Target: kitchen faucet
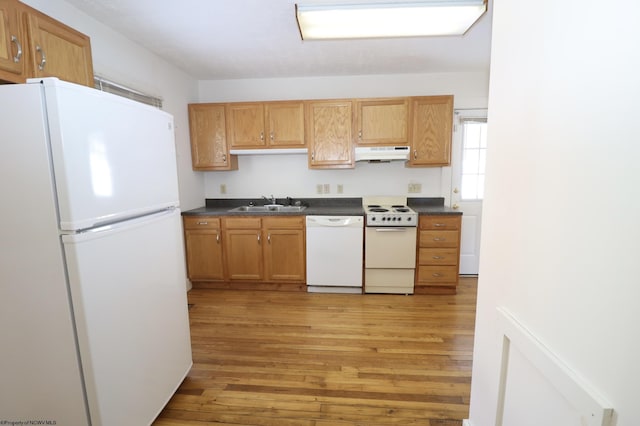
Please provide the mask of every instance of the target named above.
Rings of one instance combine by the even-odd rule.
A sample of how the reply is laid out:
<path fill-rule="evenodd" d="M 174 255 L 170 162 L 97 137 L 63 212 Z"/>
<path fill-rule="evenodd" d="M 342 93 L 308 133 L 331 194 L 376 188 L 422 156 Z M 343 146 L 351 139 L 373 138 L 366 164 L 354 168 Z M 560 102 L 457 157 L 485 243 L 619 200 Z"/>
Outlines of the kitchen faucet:
<path fill-rule="evenodd" d="M 268 203 L 269 204 L 277 204 L 276 198 L 271 193 L 271 198 L 267 198 L 267 197 L 263 195 L 262 198 L 266 200 Z"/>

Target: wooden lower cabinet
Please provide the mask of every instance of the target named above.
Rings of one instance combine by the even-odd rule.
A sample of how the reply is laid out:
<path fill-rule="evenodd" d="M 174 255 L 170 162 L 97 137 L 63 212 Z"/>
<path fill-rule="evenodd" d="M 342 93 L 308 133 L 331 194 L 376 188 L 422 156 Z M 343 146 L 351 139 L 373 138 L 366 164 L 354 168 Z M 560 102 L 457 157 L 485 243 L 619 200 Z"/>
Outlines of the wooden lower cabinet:
<path fill-rule="evenodd" d="M 224 280 L 224 269 L 221 233 L 220 218 L 208 216 L 185 216 L 183 219 L 185 238 L 185 244 L 188 276 L 191 281 L 220 281 Z"/>
<path fill-rule="evenodd" d="M 460 238 L 461 226 L 461 215 L 421 215 L 419 221 L 418 251 L 414 293 L 419 294 L 455 294 L 459 279 Z"/>
<path fill-rule="evenodd" d="M 225 255 L 227 270 L 227 280 L 232 281 L 238 280 L 245 281 L 262 281 L 264 276 L 261 219 L 256 217 L 230 218 L 226 217 L 222 219 L 223 225 L 223 235 Z"/>
<path fill-rule="evenodd" d="M 224 281 L 231 283 L 296 284 L 301 285 L 305 283 L 306 276 L 305 261 L 305 245 L 304 216 L 289 216 L 285 217 L 222 217 L 222 235 L 224 255 L 225 273 Z"/>
<path fill-rule="evenodd" d="M 300 216 L 295 217 L 279 218 L 263 218 L 263 231 L 266 236 L 266 243 L 264 246 L 264 256 L 266 277 L 266 281 L 304 283 L 306 279 L 305 264 L 305 245 L 304 218 Z"/>

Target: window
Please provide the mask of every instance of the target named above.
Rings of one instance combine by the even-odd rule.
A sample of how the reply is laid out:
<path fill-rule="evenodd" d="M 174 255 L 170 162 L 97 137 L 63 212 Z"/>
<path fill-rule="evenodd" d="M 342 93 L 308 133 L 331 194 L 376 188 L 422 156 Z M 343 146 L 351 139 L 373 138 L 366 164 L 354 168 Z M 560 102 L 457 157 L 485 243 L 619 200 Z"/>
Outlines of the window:
<path fill-rule="evenodd" d="M 484 186 L 485 168 L 487 144 L 487 125 L 486 118 L 469 118 L 461 117 L 460 122 L 462 126 L 462 165 L 461 200 L 482 200 L 484 195 Z"/>
<path fill-rule="evenodd" d="M 94 87 L 99 90 L 117 95 L 150 105 L 160 109 L 162 109 L 162 99 L 149 95 L 143 93 L 98 76 L 94 76 Z"/>

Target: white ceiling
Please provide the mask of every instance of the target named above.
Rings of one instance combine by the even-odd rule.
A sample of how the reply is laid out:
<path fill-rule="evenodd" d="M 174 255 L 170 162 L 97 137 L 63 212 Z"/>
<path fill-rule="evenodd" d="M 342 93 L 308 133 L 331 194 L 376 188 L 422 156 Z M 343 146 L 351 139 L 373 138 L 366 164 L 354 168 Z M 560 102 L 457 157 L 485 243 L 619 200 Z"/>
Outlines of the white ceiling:
<path fill-rule="evenodd" d="M 489 10 L 464 36 L 419 38 L 316 41 L 301 41 L 294 12 L 295 3 L 321 2 L 322 0 L 195 0 L 170 1 L 144 0 L 65 0 L 76 7 L 174 64 L 198 80 L 380 74 L 488 71 L 489 67 L 492 1 L 489 2 Z"/>

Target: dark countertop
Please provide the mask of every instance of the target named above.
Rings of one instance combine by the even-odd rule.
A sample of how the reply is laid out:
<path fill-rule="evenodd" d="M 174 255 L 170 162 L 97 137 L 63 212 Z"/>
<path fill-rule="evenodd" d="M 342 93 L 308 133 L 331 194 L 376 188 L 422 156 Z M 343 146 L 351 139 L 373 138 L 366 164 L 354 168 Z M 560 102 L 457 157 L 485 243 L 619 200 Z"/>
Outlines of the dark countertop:
<path fill-rule="evenodd" d="M 431 197 L 433 198 L 407 198 L 407 205 L 417 212 L 420 215 L 462 215 L 462 211 L 453 209 L 444 205 L 444 198 Z"/>
<path fill-rule="evenodd" d="M 182 212 L 184 216 L 210 215 L 217 216 L 301 216 L 315 215 L 326 216 L 364 216 L 364 211 L 361 198 L 305 198 L 293 200 L 309 207 L 299 212 L 229 212 L 230 209 L 252 203 L 256 205 L 262 205 L 266 202 L 262 199 L 206 199 L 206 205 L 202 207 Z M 421 215 L 461 215 L 460 211 L 444 206 L 444 198 L 407 198 L 407 204 Z M 277 199 L 278 203 L 288 205 L 287 200 Z"/>

